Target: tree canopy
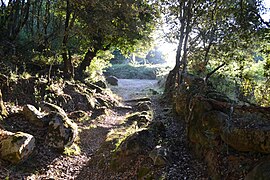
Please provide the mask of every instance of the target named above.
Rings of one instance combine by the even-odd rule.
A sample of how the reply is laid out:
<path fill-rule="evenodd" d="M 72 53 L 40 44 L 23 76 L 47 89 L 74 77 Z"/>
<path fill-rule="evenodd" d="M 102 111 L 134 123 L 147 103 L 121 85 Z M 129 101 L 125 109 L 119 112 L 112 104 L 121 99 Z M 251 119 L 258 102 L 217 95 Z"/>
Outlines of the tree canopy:
<path fill-rule="evenodd" d="M 167 29 L 166 38 L 178 42 L 178 48 L 176 54 L 175 67 L 169 75 L 165 91 L 172 92 L 183 82 L 182 73 L 192 73 L 204 78 L 206 82 L 214 74 L 222 70 L 224 75 L 232 77 L 232 81 L 240 87 L 241 91 L 252 93 L 255 85 L 262 89 L 266 90 L 254 80 L 256 73 L 251 74 L 250 67 L 261 58 L 264 63 L 262 72 L 256 74 L 262 74 L 264 83 L 260 84 L 267 84 L 269 77 L 269 23 L 261 17 L 261 13 L 266 10 L 263 6 L 263 1 L 259 0 L 172 0 L 168 1 L 162 0 L 117 0 L 113 1 L 99 0 L 66 0 L 62 1 L 40 0 L 12 0 L 6 1 L 2 0 L 0 6 L 0 52 L 1 62 L 10 66 L 12 70 L 39 69 L 42 65 L 46 67 L 58 64 L 66 78 L 82 78 L 85 70 L 98 53 L 108 50 L 112 52 L 116 50 L 124 54 L 128 54 L 151 43 L 153 31 L 158 28 L 161 16 Z M 153 55 L 149 55 L 150 60 Z"/>
<path fill-rule="evenodd" d="M 239 68 L 239 76 L 241 76 L 241 72 L 247 62 L 253 62 L 253 58 L 255 53 L 260 51 L 260 37 L 264 37 L 265 32 L 269 31 L 268 27 L 268 23 L 261 18 L 260 13 L 263 9 L 262 2 L 258 0 L 246 1 L 247 0 L 231 1 L 216 0 L 206 1 L 195 0 L 181 1 L 175 0 L 177 1 L 160 1 L 165 15 L 165 20 L 170 30 L 166 37 L 178 40 L 178 46 L 176 60 L 176 65 L 174 69 L 170 74 L 167 83 L 166 91 L 170 91 L 176 88 L 174 86 L 182 82 L 181 73 L 186 73 L 188 72 L 197 74 L 203 77 L 207 80 L 212 74 L 221 68 L 232 68 L 228 65 L 230 64 L 236 63 Z"/>
<path fill-rule="evenodd" d="M 25 56 L 27 51 L 30 58 L 41 55 L 46 57 L 53 56 L 62 56 L 64 63 L 64 72 L 67 78 L 74 77 L 73 64 L 71 57 L 73 54 L 86 52 L 84 59 L 78 68 L 79 74 L 81 74 L 100 50 L 107 50 L 118 49 L 125 53 L 135 50 L 135 47 L 144 43 L 149 43 L 151 38 L 151 34 L 155 27 L 159 13 L 154 3 L 144 0 L 136 1 L 138 0 L 125 1 L 121 0 L 113 1 L 99 1 L 93 0 L 87 1 L 67 0 L 63 1 L 37 0 L 32 1 L 16 0 L 11 0 L 6 4 L 1 0 L 0 22 L 1 28 L 0 30 L 1 36 L 0 42 L 4 49 L 9 49 L 11 43 L 17 53 Z M 11 56 L 9 52 L 3 51 L 3 55 Z"/>

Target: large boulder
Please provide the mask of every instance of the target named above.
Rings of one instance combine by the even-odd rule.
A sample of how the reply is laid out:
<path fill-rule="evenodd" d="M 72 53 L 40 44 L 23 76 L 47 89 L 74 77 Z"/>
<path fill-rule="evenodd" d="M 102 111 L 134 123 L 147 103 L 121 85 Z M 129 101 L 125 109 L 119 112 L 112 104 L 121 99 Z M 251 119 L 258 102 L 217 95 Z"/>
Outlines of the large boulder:
<path fill-rule="evenodd" d="M 190 102 L 189 107 L 190 112 L 186 114 L 186 121 L 189 123 L 188 128 L 188 134 L 191 141 L 195 143 L 198 143 L 204 146 L 206 145 L 209 146 L 215 144 L 215 139 L 221 138 L 224 142 L 236 150 L 241 151 L 247 152 L 251 152 L 270 153 L 270 123 L 267 118 L 269 113 L 266 109 L 257 107 L 233 106 L 229 103 L 206 98 L 201 96 L 194 96 Z"/>
<path fill-rule="evenodd" d="M 179 116 L 180 114 L 187 124 L 187 134 L 189 139 L 196 154 L 204 158 L 208 165 L 209 175 L 214 179 L 220 179 L 221 177 L 220 167 L 221 157 L 228 153 L 228 145 L 236 151 L 233 152 L 248 152 L 270 154 L 270 123 L 269 119 L 270 115 L 270 108 L 247 105 L 242 105 L 232 101 L 225 95 L 214 90 L 208 86 L 200 79 L 192 77 L 184 76 L 185 83 L 181 84 L 179 88 L 180 90 L 174 99 L 174 108 Z M 268 179 L 264 177 L 269 177 L 269 163 L 265 163 L 259 165 L 248 175 L 249 179 Z M 240 163 L 237 165 L 240 167 Z"/>
<path fill-rule="evenodd" d="M 31 135 L 26 133 L 20 132 L 14 133 L 2 130 L 0 130 L 0 155 L 1 159 L 3 159 L 15 164 L 16 164 L 24 160 L 31 154 L 34 149 L 35 145 L 35 138 Z"/>
<path fill-rule="evenodd" d="M 50 146 L 59 149 L 63 149 L 67 146 L 71 146 L 78 134 L 78 128 L 76 123 L 75 123 L 70 119 L 68 117 L 63 109 L 55 105 L 47 103 L 47 107 L 50 107 L 52 111 L 49 114 L 47 118 L 49 118 L 49 122 L 48 133 L 46 139 L 46 143 Z"/>
<path fill-rule="evenodd" d="M 127 137 L 120 145 L 114 153 L 111 164 L 111 168 L 114 170 L 120 171 L 124 171 L 132 165 L 133 165 L 134 161 L 140 156 L 148 156 L 150 152 L 155 146 L 155 140 L 153 136 L 150 131 L 146 130 L 141 130 Z"/>
<path fill-rule="evenodd" d="M 224 142 L 239 151 L 250 152 L 270 153 L 270 123 L 268 118 L 270 114 L 270 111 L 263 108 L 253 107 L 248 108 L 244 106 L 243 107 L 234 109 L 233 117 L 229 123 L 223 129 L 221 133 L 221 137 Z"/>
<path fill-rule="evenodd" d="M 49 125 L 47 124 L 49 123 L 47 118 L 44 118 L 46 114 L 47 113 L 43 113 L 36 109 L 33 105 L 28 104 L 24 106 L 23 109 L 22 113 L 23 115 L 26 119 L 27 120 L 31 123 L 37 126 L 42 127 Z"/>

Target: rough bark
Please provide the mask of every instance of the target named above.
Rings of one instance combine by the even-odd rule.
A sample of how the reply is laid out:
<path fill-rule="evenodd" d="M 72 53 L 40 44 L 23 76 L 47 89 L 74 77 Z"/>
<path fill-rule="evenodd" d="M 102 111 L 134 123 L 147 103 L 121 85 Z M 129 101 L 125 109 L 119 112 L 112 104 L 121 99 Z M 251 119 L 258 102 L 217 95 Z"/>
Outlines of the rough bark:
<path fill-rule="evenodd" d="M 180 73 L 181 71 L 181 74 L 185 73 L 187 68 L 187 53 L 188 49 L 187 47 L 188 43 L 188 39 L 189 33 L 191 29 L 191 23 L 193 0 L 189 0 L 187 4 L 183 2 L 180 3 L 179 10 L 180 31 L 179 33 L 180 35 L 179 42 L 177 50 L 176 59 L 176 64 L 173 70 L 171 70 L 167 78 L 165 86 L 165 93 L 169 98 L 174 96 L 174 94 L 178 88 L 182 80 Z M 182 67 L 182 72 L 181 69 L 181 65 Z M 181 55 L 183 52 L 183 56 Z"/>

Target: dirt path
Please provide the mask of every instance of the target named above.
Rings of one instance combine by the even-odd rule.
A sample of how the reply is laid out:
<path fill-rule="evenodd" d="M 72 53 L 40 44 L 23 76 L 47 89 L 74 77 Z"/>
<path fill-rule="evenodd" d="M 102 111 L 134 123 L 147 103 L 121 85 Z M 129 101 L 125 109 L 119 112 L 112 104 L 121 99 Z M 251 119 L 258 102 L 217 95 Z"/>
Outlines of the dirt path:
<path fill-rule="evenodd" d="M 110 87 L 113 92 L 121 97 L 122 97 L 123 100 L 134 99 L 132 98 L 148 97 L 152 95 L 151 92 L 152 94 L 151 90 L 158 88 L 158 81 L 156 80 L 151 80 L 133 79 L 119 79 L 118 82 L 118 86 L 112 86 Z"/>
<path fill-rule="evenodd" d="M 175 117 L 173 115 L 171 105 L 165 100 L 161 100 L 159 95 L 154 97 L 150 91 L 159 87 L 156 80 L 119 79 L 119 86 L 111 86 L 112 91 L 120 96 L 124 100 L 136 99 L 138 98 L 147 97 L 151 98 L 154 115 L 153 121 L 157 123 L 161 123 L 166 127 L 165 134 L 158 136 L 164 136 L 160 145 L 165 149 L 168 154 L 167 165 L 165 166 L 157 166 L 151 167 L 154 175 L 151 177 L 159 178 L 161 177 L 168 180 L 175 179 L 175 180 L 182 179 L 208 179 L 205 165 L 197 160 L 190 151 L 186 134 L 185 124 Z M 94 155 L 87 165 L 81 171 L 76 179 L 80 180 L 87 179 L 128 179 L 146 179 L 144 178 L 138 178 L 138 169 L 142 166 L 153 166 L 152 162 L 145 162 L 141 163 L 133 159 L 133 167 L 124 172 L 111 172 L 110 167 L 97 167 L 99 163 L 95 161 L 105 161 L 109 165 L 111 160 L 109 155 L 110 148 L 114 148 L 109 146 L 104 148 L 100 147 L 102 156 L 100 155 Z M 114 131 L 122 125 L 118 122 L 114 120 L 114 125 L 110 128 L 110 132 Z M 119 118 L 119 114 L 127 114 L 132 113 L 132 110 L 128 110 L 124 111 L 119 111 L 114 115 L 118 114 L 118 119 L 124 118 L 123 116 Z M 124 129 L 128 127 L 123 126 Z"/>
<path fill-rule="evenodd" d="M 54 179 L 65 180 L 74 179 L 78 180 L 129 179 L 138 179 L 137 175 L 139 167 L 150 167 L 152 170 L 153 177 L 164 177 L 164 179 L 207 179 L 205 171 L 205 165 L 196 160 L 189 149 L 184 124 L 178 119 L 173 116 L 171 105 L 167 102 L 158 98 L 161 96 L 152 96 L 154 89 L 158 88 L 157 80 L 140 80 L 134 79 L 130 80 L 124 79 L 119 79 L 119 86 L 111 86 L 112 91 L 120 96 L 124 101 L 144 97 L 151 97 L 152 107 L 154 115 L 153 118 L 153 123 L 161 124 L 164 126 L 163 135 L 158 134 L 158 136 L 163 136 L 159 145 L 163 147 L 168 155 L 167 166 L 153 166 L 152 160 L 148 157 L 145 159 L 132 160 L 132 167 L 123 172 L 112 172 L 109 166 L 113 152 L 120 139 L 124 139 L 130 131 L 136 130 L 136 127 L 132 129 L 130 124 L 123 123 L 127 116 L 140 110 L 128 107 L 137 104 L 123 104 L 129 106 L 124 106 L 113 109 L 108 109 L 104 111 L 103 115 L 86 122 L 77 122 L 80 130 L 79 136 L 80 138 L 79 145 L 82 153 L 75 155 L 64 155 L 59 152 L 52 150 L 43 144 L 39 144 L 34 155 L 30 160 L 16 166 L 8 166 L 0 161 L 0 179 Z"/>

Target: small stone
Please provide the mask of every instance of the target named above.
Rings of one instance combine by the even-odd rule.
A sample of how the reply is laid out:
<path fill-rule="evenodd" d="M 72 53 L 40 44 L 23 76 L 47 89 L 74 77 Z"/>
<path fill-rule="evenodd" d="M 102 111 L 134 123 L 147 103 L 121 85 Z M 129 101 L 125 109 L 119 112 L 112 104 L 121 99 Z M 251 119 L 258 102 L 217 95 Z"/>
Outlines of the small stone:
<path fill-rule="evenodd" d="M 110 76 L 106 78 L 107 82 L 112 85 L 115 86 L 119 85 L 118 84 L 118 79 L 114 76 Z"/>

